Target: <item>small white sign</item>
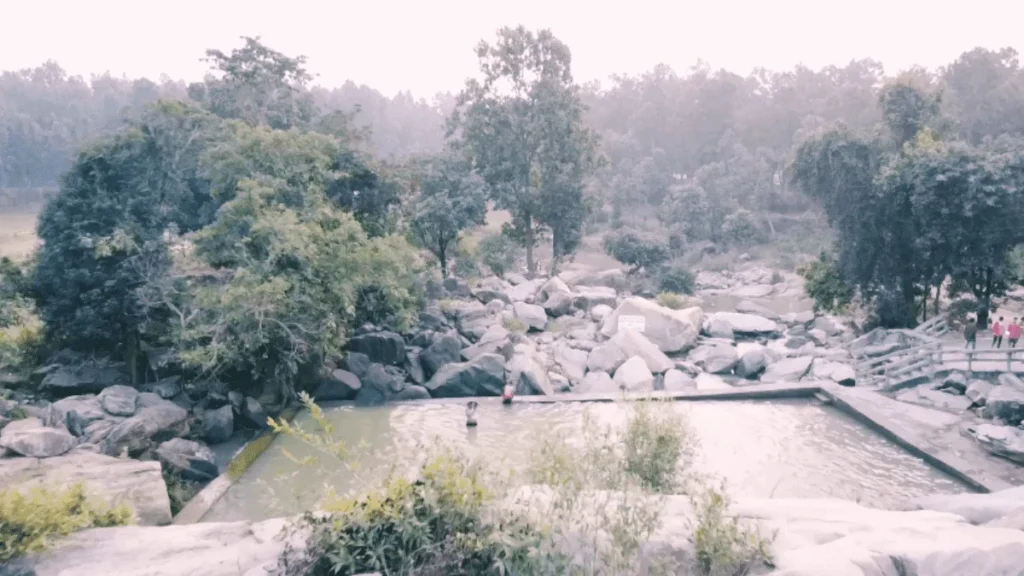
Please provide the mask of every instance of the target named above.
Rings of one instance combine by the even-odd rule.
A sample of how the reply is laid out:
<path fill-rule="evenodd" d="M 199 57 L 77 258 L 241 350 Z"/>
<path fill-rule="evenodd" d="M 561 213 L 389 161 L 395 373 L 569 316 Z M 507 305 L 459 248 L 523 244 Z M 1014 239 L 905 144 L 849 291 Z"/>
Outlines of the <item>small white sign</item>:
<path fill-rule="evenodd" d="M 643 333 L 646 325 L 646 317 L 639 315 L 620 315 L 618 319 L 618 329 L 629 328 L 639 333 Z"/>

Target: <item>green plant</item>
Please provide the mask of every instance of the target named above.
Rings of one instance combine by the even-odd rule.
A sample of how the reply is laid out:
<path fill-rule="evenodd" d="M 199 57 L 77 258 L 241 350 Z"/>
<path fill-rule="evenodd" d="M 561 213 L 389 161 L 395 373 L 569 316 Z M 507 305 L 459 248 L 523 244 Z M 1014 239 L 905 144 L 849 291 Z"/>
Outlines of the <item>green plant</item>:
<path fill-rule="evenodd" d="M 667 260 L 669 256 L 669 248 L 667 244 L 660 236 L 630 229 L 624 229 L 607 233 L 602 240 L 602 246 L 607 253 L 620 262 L 631 267 L 630 273 L 634 273 L 642 268 L 650 269 L 658 266 Z"/>
<path fill-rule="evenodd" d="M 675 310 L 686 308 L 688 303 L 686 297 L 673 292 L 662 292 L 657 295 L 657 302 L 661 306 Z"/>
<path fill-rule="evenodd" d="M 201 488 L 200 483 L 183 479 L 180 475 L 176 474 L 165 469 L 163 472 L 163 477 L 167 488 L 172 516 L 177 515 L 194 496 L 198 493 Z"/>
<path fill-rule="evenodd" d="M 778 270 L 774 270 L 772 274 L 770 280 L 770 284 L 780 284 L 786 282 L 784 277 Z"/>
<path fill-rule="evenodd" d="M 695 275 L 680 261 L 674 261 L 663 266 L 658 270 L 657 277 L 658 286 L 661 291 L 682 294 L 692 295 L 695 290 Z"/>
<path fill-rule="evenodd" d="M 514 333 L 524 334 L 528 332 L 529 327 L 525 322 L 518 318 L 507 316 L 503 316 L 502 321 L 504 328 Z"/>
<path fill-rule="evenodd" d="M 477 278 L 481 276 L 480 264 L 472 256 L 464 255 L 456 258 L 453 270 L 453 274 L 457 277 L 468 279 Z"/>
<path fill-rule="evenodd" d="M 754 566 L 761 565 L 773 566 L 769 539 L 763 537 L 758 531 L 742 526 L 737 518 L 729 516 L 729 500 L 724 488 L 704 487 L 691 496 L 695 519 L 694 534 L 694 544 L 700 574 L 704 576 L 739 576 L 747 574 Z"/>
<path fill-rule="evenodd" d="M 827 253 L 823 251 L 819 255 L 818 259 L 800 268 L 798 272 L 805 280 L 805 292 L 814 302 L 814 310 L 835 311 L 842 311 L 853 299 L 853 290 L 843 279 L 837 262 Z"/>
<path fill-rule="evenodd" d="M 23 406 L 16 406 L 7 413 L 8 417 L 12 420 L 21 420 L 26 418 L 29 416 L 28 413 Z"/>
<path fill-rule="evenodd" d="M 685 459 L 690 453 L 692 446 L 685 432 L 686 428 L 682 418 L 671 409 L 671 405 L 666 403 L 664 410 L 656 411 L 657 406 L 651 401 L 640 401 L 633 405 L 633 412 L 628 421 L 623 441 L 625 472 L 637 478 L 644 489 L 657 493 L 672 493 L 680 487 L 680 470 L 686 463 Z"/>
<path fill-rule="evenodd" d="M 752 213 L 745 209 L 740 209 L 725 217 L 722 224 L 722 235 L 729 244 L 738 245 L 740 246 L 750 244 L 758 240 L 761 235 L 761 231 Z"/>
<path fill-rule="evenodd" d="M 481 239 L 478 245 L 480 261 L 495 274 L 501 276 L 513 269 L 519 257 L 521 249 L 512 239 L 503 234 L 492 234 Z"/>
<path fill-rule="evenodd" d="M 129 524 L 133 518 L 133 511 L 124 505 L 111 508 L 93 503 L 87 498 L 82 484 L 76 484 L 64 490 L 53 490 L 43 487 L 36 487 L 26 494 L 11 488 L 0 492 L 0 564 L 19 556 L 44 550 L 53 539 L 85 528 L 115 526 Z"/>

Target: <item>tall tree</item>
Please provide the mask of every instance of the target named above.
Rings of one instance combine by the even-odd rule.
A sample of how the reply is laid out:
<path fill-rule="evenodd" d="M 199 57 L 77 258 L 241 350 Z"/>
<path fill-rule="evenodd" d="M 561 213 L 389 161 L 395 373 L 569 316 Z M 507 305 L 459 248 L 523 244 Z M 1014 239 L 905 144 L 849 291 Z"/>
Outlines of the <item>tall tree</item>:
<path fill-rule="evenodd" d="M 470 79 L 461 94 L 449 122 L 449 134 L 471 151 L 476 167 L 488 185 L 491 197 L 499 209 L 507 209 L 512 213 L 511 234 L 526 246 L 528 272 L 532 274 L 537 270 L 533 250 L 542 229 L 551 228 L 556 259 L 574 249 L 579 237 L 586 208 L 583 202 L 583 183 L 597 165 L 596 135 L 583 124 L 584 107 L 571 73 L 571 56 L 568 48 L 548 30 L 533 32 L 520 27 L 500 29 L 494 45 L 483 42 L 476 48 L 483 79 Z"/>

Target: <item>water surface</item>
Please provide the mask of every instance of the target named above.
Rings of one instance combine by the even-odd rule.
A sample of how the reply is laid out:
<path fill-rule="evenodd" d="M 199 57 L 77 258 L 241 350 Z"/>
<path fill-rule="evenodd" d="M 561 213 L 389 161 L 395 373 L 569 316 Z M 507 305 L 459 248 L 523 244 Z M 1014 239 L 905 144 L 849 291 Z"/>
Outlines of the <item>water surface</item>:
<path fill-rule="evenodd" d="M 962 486 L 840 412 L 810 401 L 675 402 L 671 408 L 684 413 L 699 442 L 694 468 L 724 478 L 733 496 L 762 497 L 839 497 L 881 507 L 897 505 L 908 498 L 924 494 L 965 492 Z M 394 465 L 400 472 L 413 469 L 427 446 L 441 442 L 502 462 L 518 470 L 525 469 L 537 440 L 546 437 L 578 438 L 584 410 L 589 410 L 598 421 L 615 424 L 624 420 L 624 409 L 614 404 L 567 403 L 502 407 L 497 399 L 486 399 L 477 410 L 478 428 L 466 428 L 463 403 L 406 404 L 374 408 L 337 407 L 326 412 L 337 428 L 335 437 L 365 447 L 356 472 L 338 464 L 329 470 L 297 467 L 284 452 L 300 458 L 313 452 L 293 438 L 279 437 L 202 520 L 207 521 L 260 519 L 302 512 L 316 506 L 328 485 L 341 492 L 359 490 L 380 478 Z"/>

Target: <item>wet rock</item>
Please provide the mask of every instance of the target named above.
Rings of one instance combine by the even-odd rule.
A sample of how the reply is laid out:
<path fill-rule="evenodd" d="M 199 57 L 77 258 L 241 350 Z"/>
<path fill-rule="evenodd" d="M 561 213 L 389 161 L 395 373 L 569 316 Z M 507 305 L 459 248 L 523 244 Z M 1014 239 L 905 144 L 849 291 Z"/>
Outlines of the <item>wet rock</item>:
<path fill-rule="evenodd" d="M 546 299 L 543 305 L 544 310 L 553 317 L 558 317 L 571 313 L 573 309 L 573 298 L 571 294 L 563 292 L 555 292 Z"/>
<path fill-rule="evenodd" d="M 982 406 L 984 405 L 989 394 L 993 388 L 992 384 L 986 381 L 977 379 L 970 381 L 966 389 L 965 394 L 975 405 Z"/>
<path fill-rule="evenodd" d="M 632 356 L 616 370 L 613 379 L 616 385 L 622 389 L 632 392 L 641 391 L 648 391 L 653 389 L 654 377 L 647 365 L 641 357 L 637 356 Z"/>
<path fill-rule="evenodd" d="M 663 352 L 675 352 L 685 350 L 693 346 L 697 339 L 703 320 L 703 311 L 696 307 L 679 310 L 672 310 L 642 298 L 633 297 L 625 300 L 604 321 L 601 331 L 605 336 L 612 337 L 619 332 L 619 319 L 623 316 L 640 316 L 644 318 L 643 336 L 658 347 Z"/>
<path fill-rule="evenodd" d="M 115 416 L 121 416 L 126 417 L 131 416 L 136 412 L 139 393 L 137 390 L 128 386 L 120 385 L 114 385 L 103 390 L 99 395 L 99 402 L 103 409 L 108 413 Z"/>
<path fill-rule="evenodd" d="M 407 386 L 393 396 L 393 401 L 409 401 L 430 399 L 431 397 L 426 388 L 420 385 L 411 384 Z"/>
<path fill-rule="evenodd" d="M 547 325 L 547 316 L 545 310 L 540 306 L 535 305 L 522 302 L 516 302 L 513 306 L 515 317 L 527 324 L 532 330 L 543 331 Z"/>
<path fill-rule="evenodd" d="M 767 308 L 749 301 L 744 300 L 735 306 L 735 312 L 746 314 L 751 314 L 763 317 L 775 321 L 779 320 L 778 314 Z"/>
<path fill-rule="evenodd" d="M 943 379 L 935 388 L 937 390 L 952 390 L 959 394 L 963 394 L 966 392 L 968 383 L 965 374 L 958 372 L 952 372 Z"/>
<path fill-rule="evenodd" d="M 350 340 L 348 346 L 350 350 L 366 354 L 371 362 L 389 365 L 399 366 L 405 361 L 405 342 L 401 336 L 393 332 L 376 332 L 354 337 Z"/>
<path fill-rule="evenodd" d="M 361 387 L 355 398 L 355 405 L 360 406 L 374 406 L 386 403 L 405 388 L 405 374 L 396 367 L 375 363 L 370 365 L 365 377 L 361 379 Z"/>
<path fill-rule="evenodd" d="M 342 401 L 354 399 L 359 392 L 362 386 L 360 378 L 350 371 L 340 369 L 336 369 L 331 371 L 327 378 L 323 379 L 313 394 L 314 398 L 318 401 Z"/>
<path fill-rule="evenodd" d="M 769 383 L 784 382 L 797 382 L 808 373 L 813 361 L 812 355 L 792 358 L 785 358 L 768 366 L 760 379 L 763 382 Z"/>
<path fill-rule="evenodd" d="M 459 362 L 461 359 L 462 341 L 456 335 L 449 333 L 436 339 L 434 343 L 423 351 L 420 357 L 421 364 L 424 371 L 425 378 L 429 379 L 443 366 L 450 363 Z"/>
<path fill-rule="evenodd" d="M 768 358 L 763 348 L 753 348 L 746 351 L 738 360 L 733 370 L 737 376 L 748 379 L 756 379 L 763 373 L 768 364 Z"/>
<path fill-rule="evenodd" d="M 519 395 L 549 395 L 554 393 L 554 389 L 547 373 L 538 363 L 532 354 L 520 352 L 513 355 L 506 367 L 507 382 L 515 386 L 515 393 Z"/>
<path fill-rule="evenodd" d="M 599 322 L 603 321 L 606 317 L 612 313 L 613 311 L 612 307 L 604 304 L 600 304 L 595 306 L 590 310 L 590 314 L 593 319 Z"/>
<path fill-rule="evenodd" d="M 994 455 L 1008 459 L 1024 466 L 1024 431 L 1012 426 L 999 426 L 988 424 L 982 424 L 973 430 L 975 437 L 981 446 Z"/>
<path fill-rule="evenodd" d="M 184 479 L 203 482 L 211 480 L 217 477 L 219 472 L 215 462 L 214 453 L 208 447 L 197 442 L 180 438 L 175 438 L 159 444 L 155 452 L 158 459 L 167 469 L 181 475 Z"/>
<path fill-rule="evenodd" d="M 0 446 L 20 455 L 35 458 L 49 458 L 62 455 L 72 449 L 77 443 L 74 437 L 64 429 L 45 427 L 39 418 L 26 418 L 19 420 L 12 421 L 0 430 Z"/>
<path fill-rule="evenodd" d="M 1002 384 L 993 388 L 987 396 L 983 413 L 984 417 L 993 419 L 997 418 L 1011 425 L 1019 425 L 1024 418 L 1024 390 L 1009 384 Z M 1005 374 L 1000 377 L 1001 382 L 1002 378 Z"/>
<path fill-rule="evenodd" d="M 664 374 L 663 383 L 663 390 L 672 392 L 690 390 L 694 390 L 697 386 L 694 379 L 680 370 L 676 369 L 671 369 Z"/>
<path fill-rule="evenodd" d="M 226 441 L 230 439 L 234 431 L 234 412 L 232 406 L 226 405 L 216 409 L 206 411 L 203 415 L 202 432 L 202 436 L 205 441 L 211 444 L 218 444 Z"/>
<path fill-rule="evenodd" d="M 27 489 L 33 486 L 44 486 L 53 488 L 81 483 L 89 497 L 110 506 L 126 503 L 134 510 L 138 524 L 145 526 L 164 525 L 171 523 L 170 504 L 165 483 L 161 473 L 161 466 L 158 462 L 116 458 L 90 452 L 75 450 L 64 455 L 46 459 L 18 458 L 0 460 L 0 485 L 5 488 L 14 487 Z M 70 574 L 87 574 L 76 566 L 68 569 Z M 111 566 L 109 574 L 122 573 L 119 567 Z"/>
<path fill-rule="evenodd" d="M 499 396 L 502 392 L 505 382 L 504 358 L 496 354 L 484 354 L 468 362 L 446 364 L 424 385 L 433 397 Z"/>
<path fill-rule="evenodd" d="M 736 335 L 750 336 L 769 335 L 774 335 L 778 330 L 778 325 L 773 321 L 758 315 L 729 312 L 715 312 L 709 318 L 709 322 L 717 320 L 728 324 L 732 330 Z"/>
<path fill-rule="evenodd" d="M 145 393 L 140 395 L 140 405 L 135 415 L 120 422 L 111 428 L 104 441 L 104 453 L 113 456 L 121 455 L 122 450 L 127 450 L 130 456 L 135 456 L 151 448 L 153 444 L 172 438 L 187 435 L 189 428 L 187 422 L 188 415 L 187 411 L 173 403 L 154 396 L 158 403 L 143 407 Z"/>

